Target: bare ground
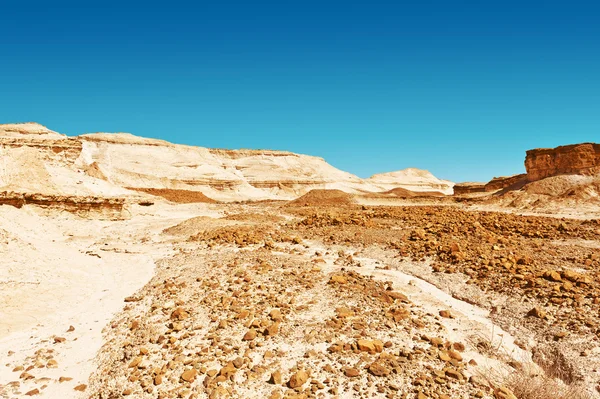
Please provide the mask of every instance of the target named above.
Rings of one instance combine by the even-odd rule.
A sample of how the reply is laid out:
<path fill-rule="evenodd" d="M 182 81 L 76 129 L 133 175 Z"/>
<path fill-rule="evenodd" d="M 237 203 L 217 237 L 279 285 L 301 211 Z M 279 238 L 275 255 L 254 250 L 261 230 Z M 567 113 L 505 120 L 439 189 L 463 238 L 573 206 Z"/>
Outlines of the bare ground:
<path fill-rule="evenodd" d="M 94 242 L 73 237 L 69 246 L 101 254 L 100 247 L 107 245 L 125 270 L 141 271 L 139 262 L 116 250 L 153 254 L 149 259 L 157 264 L 153 274 L 144 274 L 111 296 L 114 306 L 98 306 L 103 316 L 91 331 L 98 336 L 103 325 L 103 340 L 94 339 L 84 353 L 75 343 L 88 337 L 73 316 L 51 307 L 44 313 L 55 314 L 46 331 L 26 339 L 34 324 L 14 321 L 24 340 L 15 340 L 16 329 L 0 340 L 1 354 L 12 350 L 0 372 L 0 397 L 13 398 L 38 389 L 40 396 L 110 398 L 126 396 L 139 398 L 268 397 L 508 398 L 499 389 L 511 388 L 510 377 L 524 373 L 550 377 L 559 385 L 594 394 L 600 381 L 600 348 L 598 340 L 600 306 L 599 267 L 600 224 L 595 220 L 575 220 L 464 210 L 459 204 L 444 206 L 375 207 L 328 203 L 283 207 L 275 203 L 224 205 L 165 205 L 143 208 L 128 221 L 111 222 L 99 228 L 96 222 L 79 220 L 80 228 L 96 227 Z M 99 303 L 93 297 L 78 293 L 82 308 Z M 59 376 L 76 378 L 60 384 Z M 65 342 L 54 342 L 54 336 L 65 337 Z M 76 331 L 65 333 L 71 323 Z M 558 368 L 561 375 L 549 375 Z M 117 277 L 115 284 L 129 276 Z"/>

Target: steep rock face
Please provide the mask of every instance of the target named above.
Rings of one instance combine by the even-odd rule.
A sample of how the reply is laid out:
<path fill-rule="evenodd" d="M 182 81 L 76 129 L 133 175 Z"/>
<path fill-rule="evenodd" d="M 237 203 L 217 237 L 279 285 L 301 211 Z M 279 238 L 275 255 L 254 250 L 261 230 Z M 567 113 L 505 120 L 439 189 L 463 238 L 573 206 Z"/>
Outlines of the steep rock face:
<path fill-rule="evenodd" d="M 562 146 L 551 149 L 535 149 L 527 151 L 525 163 L 525 167 L 527 171 L 527 179 L 530 181 L 536 181 L 547 177 L 568 174 L 572 174 L 591 175 L 600 173 L 600 144 L 588 143 Z"/>

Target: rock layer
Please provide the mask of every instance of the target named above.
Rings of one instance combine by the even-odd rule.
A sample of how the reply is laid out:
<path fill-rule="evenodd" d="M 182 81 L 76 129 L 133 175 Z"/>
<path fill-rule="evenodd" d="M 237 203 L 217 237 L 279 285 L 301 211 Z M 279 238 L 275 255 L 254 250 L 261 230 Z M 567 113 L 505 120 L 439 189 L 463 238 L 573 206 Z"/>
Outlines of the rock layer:
<path fill-rule="evenodd" d="M 125 200 L 120 198 L 79 197 L 77 196 L 57 196 L 37 194 L 27 194 L 11 192 L 0 192 L 0 205 L 8 205 L 20 208 L 26 205 L 35 205 L 44 208 L 54 208 L 77 214 L 84 217 L 90 216 L 96 218 L 115 220 L 124 218 L 124 208 Z"/>
<path fill-rule="evenodd" d="M 283 151 L 267 150 L 238 150 L 212 149 L 174 144 L 161 140 L 138 137 L 127 133 L 95 133 L 70 137 L 54 132 L 39 124 L 20 124 L 0 125 L 0 151 L 3 161 L 0 165 L 0 189 L 4 191 L 51 196 L 123 198 L 144 196 L 153 190 L 165 190 L 181 192 L 194 191 L 218 201 L 281 199 L 286 200 L 295 199 L 314 189 L 337 189 L 351 194 L 384 192 L 399 187 L 419 191 L 441 191 L 451 193 L 453 183 L 437 179 L 428 172 L 414 169 L 374 176 L 369 179 L 363 179 L 333 167 L 322 158 Z"/>
<path fill-rule="evenodd" d="M 529 181 L 535 181 L 552 176 L 568 174 L 573 174 L 592 175 L 600 172 L 600 144 L 590 143 L 579 144 L 562 146 L 551 149 L 535 149 L 527 151 L 525 163 L 525 167 L 527 171 L 527 177 Z"/>
<path fill-rule="evenodd" d="M 511 187 L 524 184 L 527 174 L 519 174 L 506 177 L 495 177 L 487 183 L 459 183 L 454 186 L 454 194 L 459 195 L 479 193 L 490 193 L 499 191 Z"/>

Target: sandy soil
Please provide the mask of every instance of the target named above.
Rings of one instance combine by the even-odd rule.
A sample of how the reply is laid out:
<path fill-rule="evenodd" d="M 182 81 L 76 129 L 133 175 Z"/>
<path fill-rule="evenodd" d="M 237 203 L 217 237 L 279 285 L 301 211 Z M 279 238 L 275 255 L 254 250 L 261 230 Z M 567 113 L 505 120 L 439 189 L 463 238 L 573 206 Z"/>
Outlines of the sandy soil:
<path fill-rule="evenodd" d="M 92 361 L 102 342 L 102 330 L 123 306 L 123 300 L 147 283 L 154 274 L 154 262 L 173 253 L 172 243 L 166 241 L 161 234 L 163 229 L 194 216 L 218 216 L 222 213 L 205 206 L 175 206 L 159 204 L 151 210 L 137 206 L 131 219 L 118 222 L 82 219 L 67 213 L 49 216 L 31 205 L 21 209 L 5 206 L 0 207 L 0 233 L 4 267 L 0 269 L 0 353 L 13 363 L 22 363 L 41 349 L 53 349 L 58 368 L 45 369 L 42 376 L 35 370 L 30 373 L 37 378 L 57 379 L 63 376 L 74 380 L 60 384 L 49 384 L 44 395 L 56 398 L 72 397 L 77 393 L 72 387 L 86 382 L 94 367 Z M 0 394 L 3 386 L 19 375 L 8 367 L 0 367 Z M 36 380 L 22 383 L 23 393 L 34 387 Z M 65 342 L 56 343 L 53 337 L 66 338 Z M 67 332 L 72 325 L 74 331 Z"/>

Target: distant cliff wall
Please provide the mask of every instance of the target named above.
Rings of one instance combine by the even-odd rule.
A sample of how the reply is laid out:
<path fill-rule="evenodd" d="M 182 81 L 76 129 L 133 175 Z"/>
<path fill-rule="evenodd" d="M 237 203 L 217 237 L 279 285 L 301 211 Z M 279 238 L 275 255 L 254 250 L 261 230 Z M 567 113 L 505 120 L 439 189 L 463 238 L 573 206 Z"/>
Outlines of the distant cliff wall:
<path fill-rule="evenodd" d="M 600 144 L 588 143 L 562 146 L 551 149 L 535 149 L 527 151 L 525 163 L 528 181 L 536 181 L 547 177 L 559 175 L 572 174 L 591 175 L 600 173 Z"/>
<path fill-rule="evenodd" d="M 478 193 L 489 193 L 498 191 L 518 184 L 522 184 L 526 177 L 526 174 L 520 174 L 506 177 L 496 177 L 487 183 L 459 183 L 454 186 L 454 194 L 457 195 L 473 194 Z"/>

